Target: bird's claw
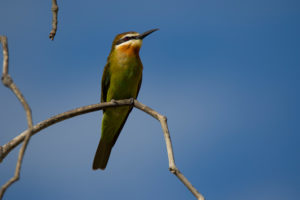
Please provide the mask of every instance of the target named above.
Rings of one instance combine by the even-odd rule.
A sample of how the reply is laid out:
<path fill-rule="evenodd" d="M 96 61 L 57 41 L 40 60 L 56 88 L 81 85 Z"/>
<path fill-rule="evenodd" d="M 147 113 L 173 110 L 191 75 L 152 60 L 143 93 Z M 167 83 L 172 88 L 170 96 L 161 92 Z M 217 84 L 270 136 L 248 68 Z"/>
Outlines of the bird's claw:
<path fill-rule="evenodd" d="M 115 99 L 111 99 L 112 104 L 113 103 L 117 103 Z"/>
<path fill-rule="evenodd" d="M 134 98 L 130 98 L 130 104 L 133 105 L 134 103 L 135 98 L 134 100 Z"/>

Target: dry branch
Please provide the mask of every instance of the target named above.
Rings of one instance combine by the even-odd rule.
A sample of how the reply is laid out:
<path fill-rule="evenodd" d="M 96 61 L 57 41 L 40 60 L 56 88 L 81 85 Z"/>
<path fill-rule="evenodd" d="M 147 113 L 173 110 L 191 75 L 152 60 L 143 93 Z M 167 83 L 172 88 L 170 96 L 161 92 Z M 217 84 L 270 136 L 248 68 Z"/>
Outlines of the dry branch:
<path fill-rule="evenodd" d="M 90 105 L 77 108 L 60 114 L 56 115 L 33 126 L 32 131 L 32 135 L 33 135 L 42 130 L 50 126 L 62 121 L 73 117 L 91 112 L 98 111 L 108 107 L 122 106 L 129 105 L 133 105 L 132 100 L 128 99 L 130 100 L 120 100 L 112 102 L 108 102 Z M 28 132 L 28 130 L 26 130 L 14 138 L 6 144 L 2 146 L 2 150 L 0 153 L 0 162 L 2 162 L 5 157 L 6 157 L 8 153 L 21 143 L 24 139 Z"/>
<path fill-rule="evenodd" d="M 160 121 L 161 125 L 163 131 L 166 144 L 167 152 L 169 163 L 169 168 L 170 172 L 174 174 L 192 193 L 198 200 L 204 200 L 204 197 L 199 193 L 179 170 L 175 164 L 173 151 L 172 144 L 169 131 L 168 129 L 167 118 L 154 110 L 141 103 L 136 100 L 130 99 L 120 100 L 116 100 L 109 102 L 95 104 L 77 108 L 57 115 L 52 117 L 37 124 L 33 127 L 31 112 L 30 108 L 22 94 L 14 83 L 12 79 L 8 73 L 8 60 L 9 62 L 8 51 L 7 38 L 4 36 L 0 36 L 0 41 L 2 45 L 3 51 L 3 67 L 2 80 L 3 84 L 12 90 L 22 104 L 26 113 L 28 125 L 28 129 L 23 132 L 10 141 L 6 144 L 0 147 L 0 163 L 7 156 L 9 152 L 19 145 L 20 143 L 24 142 L 20 150 L 17 163 L 14 177 L 12 178 L 3 185 L 0 192 L 0 198 L 1 200 L 7 188 L 12 184 L 19 179 L 22 161 L 26 148 L 31 136 L 36 133 L 50 126 L 67 119 L 80 115 L 100 110 L 109 107 L 126 106 L 131 105 L 150 115 L 159 121 Z"/>
<path fill-rule="evenodd" d="M 32 128 L 32 133 L 33 135 L 46 128 L 57 123 L 70 118 L 80 115 L 101 110 L 108 107 L 126 106 L 131 105 L 150 115 L 160 121 L 163 131 L 167 149 L 168 155 L 169 164 L 169 168 L 170 172 L 177 176 L 177 177 L 193 194 L 198 200 L 204 200 L 204 197 L 200 194 L 184 176 L 178 169 L 175 164 L 172 146 L 169 131 L 168 132 L 167 118 L 154 110 L 141 103 L 136 100 L 128 99 L 123 100 L 116 100 L 109 102 L 95 104 L 77 108 L 57 115 L 50 118 L 39 123 Z M 25 137 L 29 130 L 26 130 L 6 144 L 2 148 L 2 153 L 0 156 L 0 161 L 3 160 L 8 153 L 24 140 Z"/>
<path fill-rule="evenodd" d="M 13 81 L 13 80 L 9 75 L 8 73 L 9 69 L 9 64 L 8 66 L 9 60 L 8 49 L 7 38 L 4 36 L 0 36 L 0 41 L 2 45 L 3 53 L 3 66 L 2 81 L 5 86 L 11 89 L 11 90 L 16 96 L 22 105 L 26 113 L 27 122 L 28 126 L 28 131 L 26 135 L 25 134 L 25 139 L 23 145 L 20 150 L 19 153 L 17 162 L 14 176 L 9 180 L 1 187 L 0 194 L 0 198 L 1 200 L 7 188 L 19 179 L 20 175 L 20 173 L 23 157 L 31 136 L 33 123 L 32 120 L 31 110 L 29 106 L 24 97 Z M 2 148 L 1 147 L 0 151 L 2 152 Z"/>
<path fill-rule="evenodd" d="M 53 40 L 56 34 L 57 28 L 57 23 L 58 7 L 57 2 L 56 0 L 52 0 L 52 5 L 51 9 L 52 13 L 52 29 L 49 35 L 49 37 L 52 41 Z"/>
<path fill-rule="evenodd" d="M 141 103 L 136 100 L 134 100 L 134 107 L 135 107 L 145 112 L 160 121 L 161 125 L 163 131 L 166 144 L 167 151 L 169 163 L 169 168 L 170 172 L 174 174 L 192 193 L 198 200 L 204 200 L 204 197 L 197 190 L 179 170 L 176 166 L 175 163 L 173 151 L 172 144 L 169 131 L 168 129 L 167 118 L 154 110 Z"/>

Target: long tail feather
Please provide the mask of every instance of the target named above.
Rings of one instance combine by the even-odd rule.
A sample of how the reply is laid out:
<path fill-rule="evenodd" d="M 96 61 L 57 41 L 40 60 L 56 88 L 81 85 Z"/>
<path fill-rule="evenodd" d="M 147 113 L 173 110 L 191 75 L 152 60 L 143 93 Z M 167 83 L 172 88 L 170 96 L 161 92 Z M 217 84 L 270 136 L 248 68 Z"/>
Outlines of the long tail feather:
<path fill-rule="evenodd" d="M 105 142 L 101 139 L 98 146 L 94 159 L 93 165 L 93 169 L 96 170 L 96 169 L 100 169 L 104 170 L 105 169 L 110 156 L 111 151 L 113 146 L 113 144 L 110 144 Z"/>

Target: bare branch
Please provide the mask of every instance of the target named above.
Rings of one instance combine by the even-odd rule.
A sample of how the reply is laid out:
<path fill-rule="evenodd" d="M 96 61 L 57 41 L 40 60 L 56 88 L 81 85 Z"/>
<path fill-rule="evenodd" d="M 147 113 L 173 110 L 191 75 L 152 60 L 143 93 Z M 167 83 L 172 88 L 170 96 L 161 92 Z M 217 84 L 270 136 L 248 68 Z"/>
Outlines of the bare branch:
<path fill-rule="evenodd" d="M 7 188 L 19 179 L 20 175 L 20 173 L 23 157 L 31 136 L 33 123 L 32 119 L 31 110 L 23 95 L 14 83 L 11 77 L 9 76 L 8 71 L 8 60 L 9 62 L 8 49 L 7 38 L 4 36 L 0 36 L 0 41 L 2 45 L 3 51 L 3 68 L 2 81 L 5 86 L 11 89 L 21 103 L 26 113 L 27 122 L 28 126 L 28 132 L 25 137 L 24 143 L 19 152 L 18 158 L 17 162 L 14 176 L 3 185 L 0 191 L 0 198 L 1 200 Z M 2 147 L 1 150 L 2 152 Z"/>
<path fill-rule="evenodd" d="M 204 200 L 204 198 L 179 170 L 175 164 L 173 149 L 167 122 L 167 118 L 154 110 L 139 102 L 137 100 L 129 99 L 120 100 L 90 105 L 81 107 L 56 115 L 33 126 L 32 116 L 30 107 L 22 94 L 8 73 L 9 71 L 9 60 L 7 38 L 4 36 L 0 36 L 0 43 L 2 44 L 3 54 L 3 60 L 2 83 L 14 93 L 22 105 L 26 113 L 28 129 L 17 136 L 6 144 L 0 147 L 0 164 L 6 156 L 16 147 L 21 143 L 24 142 L 19 152 L 19 153 L 14 176 L 3 185 L 0 191 L 0 200 L 2 199 L 6 189 L 20 178 L 20 172 L 24 155 L 31 136 L 52 125 L 70 118 L 80 115 L 101 110 L 105 108 L 131 105 L 150 115 L 159 121 L 160 121 L 166 144 L 170 172 L 174 174 L 192 193 L 198 200 Z M 49 39 L 53 40 L 56 34 L 57 28 L 57 20 L 58 8 L 56 0 L 52 0 L 52 29 L 49 35 Z"/>
<path fill-rule="evenodd" d="M 49 35 L 49 37 L 52 41 L 53 40 L 56 34 L 57 28 L 57 23 L 58 7 L 57 2 L 56 0 L 52 0 L 52 9 L 51 7 L 52 15 L 53 15 L 52 18 L 52 29 Z"/>
<path fill-rule="evenodd" d="M 46 128 L 57 123 L 76 116 L 92 112 L 101 110 L 108 107 L 113 107 L 120 106 L 131 105 L 134 103 L 129 99 L 125 99 L 127 100 L 121 100 L 96 104 L 81 107 L 59 114 L 54 116 L 37 124 L 37 125 L 33 126 L 32 131 L 32 135 L 33 135 Z M 0 163 L 6 157 L 9 152 L 21 143 L 24 139 L 28 132 L 28 130 L 26 130 L 17 136 L 6 144 L 2 146 L 2 154 L 0 154 Z"/>
<path fill-rule="evenodd" d="M 9 61 L 8 50 L 7 37 L 3 36 L 0 36 L 0 41 L 2 45 L 3 53 L 3 66 L 2 79 L 3 82 L 4 78 L 5 77 L 8 75 L 8 65 Z M 3 84 L 6 86 L 7 86 L 4 82 Z"/>
<path fill-rule="evenodd" d="M 34 126 L 32 130 L 32 135 L 50 126 L 67 119 L 80 115 L 96 111 L 101 110 L 108 107 L 112 107 L 132 105 L 153 117 L 159 121 L 160 121 L 164 134 L 168 155 L 169 164 L 169 168 L 170 172 L 177 176 L 177 177 L 192 193 L 198 200 L 204 200 L 204 198 L 192 185 L 177 168 L 175 164 L 173 152 L 172 145 L 168 128 L 167 122 L 167 118 L 154 110 L 141 103 L 136 100 L 132 101 L 132 99 L 127 99 L 123 100 L 116 100 L 109 102 L 95 104 L 77 108 L 57 115 L 50 118 L 41 122 Z M 14 148 L 23 141 L 25 137 L 29 130 L 26 130 L 19 135 L 3 146 L 2 151 L 2 155 L 0 155 L 0 161 L 5 158 L 6 155 Z"/>
<path fill-rule="evenodd" d="M 164 135 L 167 151 L 169 163 L 169 168 L 170 172 L 174 174 L 192 193 L 198 200 L 204 200 L 204 196 L 200 194 L 179 170 L 176 166 L 175 163 L 173 151 L 172 144 L 169 131 L 168 128 L 167 122 L 167 118 L 154 110 L 141 103 L 136 100 L 134 100 L 134 106 L 139 109 L 143 111 L 160 121 Z"/>

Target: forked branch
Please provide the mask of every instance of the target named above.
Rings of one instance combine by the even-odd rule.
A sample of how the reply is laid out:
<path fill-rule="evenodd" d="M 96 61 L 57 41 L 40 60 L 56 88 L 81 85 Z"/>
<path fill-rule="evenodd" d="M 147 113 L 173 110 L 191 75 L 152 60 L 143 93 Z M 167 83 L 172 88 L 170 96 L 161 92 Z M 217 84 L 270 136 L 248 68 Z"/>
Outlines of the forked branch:
<path fill-rule="evenodd" d="M 7 37 L 3 36 L 0 36 L 0 41 L 2 45 L 3 53 L 3 66 L 2 81 L 5 86 L 11 89 L 11 90 L 16 96 L 21 103 L 26 113 L 26 115 L 28 127 L 26 135 L 24 135 L 24 141 L 23 145 L 20 150 L 19 153 L 17 162 L 14 176 L 3 185 L 0 191 L 0 198 L 1 200 L 5 192 L 8 187 L 19 179 L 22 162 L 24 155 L 26 149 L 31 136 L 33 123 L 32 119 L 31 110 L 29 106 L 24 97 L 13 81 L 13 80 L 9 75 L 8 73 L 9 69 L 9 57 L 8 50 Z M 0 148 L 0 151 L 2 151 L 2 148 Z"/>
<path fill-rule="evenodd" d="M 150 115 L 156 119 L 160 121 L 164 135 L 165 140 L 168 154 L 169 168 L 170 172 L 177 176 L 182 183 L 189 189 L 198 200 L 204 200 L 204 198 L 192 185 L 178 169 L 175 164 L 172 145 L 168 128 L 167 122 L 167 118 L 154 110 L 141 103 L 136 100 L 128 99 L 122 100 L 116 100 L 109 102 L 102 103 L 85 106 L 81 107 L 59 114 L 41 122 L 34 126 L 33 125 L 32 132 L 33 135 L 46 128 L 57 123 L 70 118 L 80 115 L 101 110 L 105 108 L 111 107 L 126 106 L 131 105 Z M 2 155 L 0 155 L 0 161 L 4 159 L 7 154 L 24 140 L 25 136 L 28 134 L 28 130 L 26 130 L 13 139 L 2 147 Z"/>
<path fill-rule="evenodd" d="M 6 144 L 0 147 L 0 163 L 7 156 L 9 152 L 19 145 L 20 143 L 24 142 L 20 150 L 14 177 L 12 178 L 3 185 L 0 192 L 0 199 L 2 199 L 4 193 L 9 186 L 19 179 L 21 166 L 23 157 L 28 143 L 31 136 L 50 126 L 67 119 L 80 115 L 101 110 L 110 107 L 127 106 L 131 105 L 150 115 L 159 121 L 161 125 L 163 131 L 166 144 L 167 152 L 169 163 L 169 168 L 170 172 L 174 174 L 192 193 L 198 200 L 204 200 L 204 198 L 192 185 L 178 169 L 175 164 L 172 145 L 166 117 L 160 114 L 154 110 L 141 103 L 136 100 L 130 99 L 119 100 L 80 107 L 57 115 L 43 121 L 33 126 L 32 123 L 31 111 L 29 106 L 21 93 L 14 83 L 12 79 L 8 73 L 8 53 L 7 38 L 4 36 L 0 36 L 0 41 L 2 45 L 3 51 L 3 69 L 2 80 L 3 84 L 11 89 L 17 97 L 22 104 L 26 112 L 27 119 L 28 125 L 28 129 L 23 132 L 10 141 Z"/>

